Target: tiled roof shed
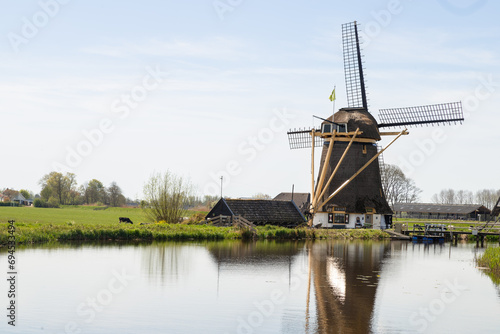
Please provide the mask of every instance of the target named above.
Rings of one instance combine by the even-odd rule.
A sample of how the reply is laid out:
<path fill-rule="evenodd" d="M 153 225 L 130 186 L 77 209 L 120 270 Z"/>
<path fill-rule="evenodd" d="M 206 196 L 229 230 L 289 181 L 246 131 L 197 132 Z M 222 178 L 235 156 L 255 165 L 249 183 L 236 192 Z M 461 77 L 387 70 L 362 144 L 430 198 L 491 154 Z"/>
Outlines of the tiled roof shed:
<path fill-rule="evenodd" d="M 228 199 L 221 199 L 207 215 L 206 218 L 212 218 L 220 215 L 231 216 L 241 216 L 253 223 L 257 225 L 263 225 L 268 224 L 284 226 L 291 226 L 300 224 L 306 222 L 306 220 L 294 202 L 290 201 L 258 200 Z"/>
<path fill-rule="evenodd" d="M 292 201 L 292 199 L 302 213 L 302 214 L 306 214 L 304 213 L 309 210 L 310 202 L 310 194 L 308 193 L 297 193 L 283 192 L 276 196 L 273 200 L 286 201 Z"/>
<path fill-rule="evenodd" d="M 394 212 L 414 212 L 439 214 L 455 214 L 464 215 L 476 212 L 480 214 L 489 214 L 492 212 L 490 210 L 482 205 L 477 204 L 465 205 L 453 205 L 439 204 L 417 203 L 394 203 Z"/>

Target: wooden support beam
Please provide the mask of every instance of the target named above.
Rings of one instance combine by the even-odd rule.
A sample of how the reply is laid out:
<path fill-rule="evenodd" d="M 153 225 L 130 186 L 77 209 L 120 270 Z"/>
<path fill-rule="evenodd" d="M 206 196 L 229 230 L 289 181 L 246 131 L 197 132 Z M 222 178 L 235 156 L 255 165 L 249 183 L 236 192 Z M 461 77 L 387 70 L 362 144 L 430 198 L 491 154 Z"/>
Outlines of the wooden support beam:
<path fill-rule="evenodd" d="M 317 205 L 317 203 L 319 200 L 324 194 L 331 183 L 341 164 L 350 148 L 356 137 L 360 132 L 358 127 L 357 129 L 354 133 L 354 134 L 339 161 L 336 167 L 332 173 L 324 188 L 321 191 L 320 195 L 315 198 L 317 200 L 313 202 L 313 209 L 315 212 Z"/>
<path fill-rule="evenodd" d="M 356 142 L 365 143 L 372 143 L 372 144 L 376 143 L 376 141 L 375 139 L 363 138 L 358 138 L 354 141 Z M 350 142 L 351 140 L 351 138 L 347 137 L 341 138 L 337 137 L 336 140 L 337 141 L 346 142 Z"/>
<path fill-rule="evenodd" d="M 377 159 L 380 154 L 381 154 L 406 132 L 406 129 L 399 133 L 397 137 L 392 140 L 388 145 L 375 155 L 350 178 L 346 181 L 323 202 L 319 207 L 323 206 L 334 197 L 345 187 L 357 176 L 376 159 Z"/>
<path fill-rule="evenodd" d="M 320 177 L 319 182 L 317 186 L 315 194 L 317 194 L 321 192 L 324 181 L 326 174 L 328 164 L 330 159 L 334 144 L 335 141 L 336 131 L 335 129 L 334 131 L 331 138 L 324 140 L 329 140 L 329 147 L 327 153 L 326 158 L 322 166 L 322 171 Z M 316 203 L 318 198 L 314 197 L 312 199 L 312 203 Z"/>
<path fill-rule="evenodd" d="M 400 133 L 398 132 L 380 132 L 378 133 L 382 136 L 389 135 L 397 135 Z M 403 135 L 408 135 L 409 133 L 410 132 L 407 132 L 403 133 Z"/>
<path fill-rule="evenodd" d="M 315 131 L 313 128 L 311 132 L 312 144 L 311 163 L 311 198 L 314 198 L 315 194 L 314 179 L 314 160 L 315 142 Z"/>

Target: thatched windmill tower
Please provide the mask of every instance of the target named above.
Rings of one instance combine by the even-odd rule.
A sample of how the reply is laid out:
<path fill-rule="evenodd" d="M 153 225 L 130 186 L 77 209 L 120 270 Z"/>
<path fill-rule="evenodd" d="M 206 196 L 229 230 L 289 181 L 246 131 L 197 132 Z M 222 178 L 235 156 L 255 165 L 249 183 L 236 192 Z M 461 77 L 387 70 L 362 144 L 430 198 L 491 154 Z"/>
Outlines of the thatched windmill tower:
<path fill-rule="evenodd" d="M 392 221 L 392 211 L 387 202 L 382 188 L 381 173 L 378 159 L 379 155 L 401 136 L 409 134 L 406 129 L 393 132 L 382 132 L 379 128 L 409 126 L 423 124 L 449 124 L 463 121 L 462 107 L 460 102 L 414 107 L 380 110 L 380 123 L 378 123 L 368 110 L 361 57 L 361 53 L 356 21 L 342 25 L 345 80 L 347 90 L 348 108 L 342 108 L 323 122 L 320 129 L 295 130 L 288 132 L 290 149 L 311 148 L 311 184 L 311 224 L 327 227 L 352 228 L 359 226 L 372 226 L 376 228 L 383 228 Z M 314 169 L 314 149 L 319 146 L 323 147 L 318 177 L 315 184 Z M 396 136 L 385 148 L 378 150 L 376 143 L 385 135 Z"/>

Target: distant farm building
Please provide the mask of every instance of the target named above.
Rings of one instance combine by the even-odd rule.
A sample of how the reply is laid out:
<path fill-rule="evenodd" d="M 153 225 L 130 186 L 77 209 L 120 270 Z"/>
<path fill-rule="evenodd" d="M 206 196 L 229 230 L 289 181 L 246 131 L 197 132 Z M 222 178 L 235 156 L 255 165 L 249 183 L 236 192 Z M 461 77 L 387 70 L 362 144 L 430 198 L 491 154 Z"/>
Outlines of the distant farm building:
<path fill-rule="evenodd" d="M 491 214 L 491 210 L 482 205 L 477 204 L 465 205 L 428 204 L 426 203 L 396 203 L 393 208 L 396 216 L 400 218 L 429 219 L 452 219 L 475 220 L 484 220 Z"/>
<path fill-rule="evenodd" d="M 294 202 L 290 201 L 268 200 L 227 199 L 221 198 L 205 218 L 208 220 L 221 216 L 233 218 L 237 216 L 242 217 L 256 225 L 264 225 L 268 224 L 281 226 L 294 227 L 306 222 L 306 219 Z"/>
<path fill-rule="evenodd" d="M 26 206 L 34 204 L 32 199 L 26 199 L 20 192 L 16 191 L 11 191 L 8 195 L 6 194 L 0 193 L 0 202 L 10 202 L 12 206 L 13 205 L 16 206 L 20 206 L 24 205 Z"/>
<path fill-rule="evenodd" d="M 310 195 L 309 193 L 296 193 L 282 192 L 273 199 L 273 200 L 282 201 L 293 201 L 298 208 L 305 217 L 306 214 L 309 210 L 311 202 Z"/>

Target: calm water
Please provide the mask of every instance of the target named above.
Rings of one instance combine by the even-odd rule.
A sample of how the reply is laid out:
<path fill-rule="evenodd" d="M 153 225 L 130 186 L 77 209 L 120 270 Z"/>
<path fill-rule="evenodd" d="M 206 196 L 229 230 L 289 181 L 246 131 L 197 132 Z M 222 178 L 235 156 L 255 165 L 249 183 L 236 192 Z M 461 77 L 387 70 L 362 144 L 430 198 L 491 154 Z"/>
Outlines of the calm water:
<path fill-rule="evenodd" d="M 500 332 L 500 289 L 475 265 L 474 260 L 481 250 L 476 250 L 472 244 L 423 246 L 404 242 L 263 242 L 252 243 L 230 242 L 182 243 L 162 243 L 131 245 L 63 245 L 18 249 L 17 327 L 7 326 L 8 287 L 5 278 L 0 285 L 2 314 L 0 333 L 250 333 L 469 333 L 473 332 L 496 333 Z M 6 276 L 7 266 L 6 252 L 1 252 L 0 265 Z"/>

